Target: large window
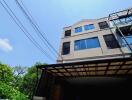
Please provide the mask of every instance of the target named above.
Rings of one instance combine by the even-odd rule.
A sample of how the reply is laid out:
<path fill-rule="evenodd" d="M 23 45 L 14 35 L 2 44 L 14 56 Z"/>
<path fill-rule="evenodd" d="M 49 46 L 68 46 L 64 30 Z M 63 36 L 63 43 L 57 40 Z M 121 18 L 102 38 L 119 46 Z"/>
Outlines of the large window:
<path fill-rule="evenodd" d="M 63 44 L 62 51 L 62 55 L 66 55 L 70 53 L 70 42 L 64 42 Z"/>
<path fill-rule="evenodd" d="M 84 28 L 86 30 L 90 30 L 95 28 L 93 24 L 88 24 L 90 25 L 85 25 Z"/>
<path fill-rule="evenodd" d="M 110 35 L 105 35 L 103 36 L 105 41 L 108 48 L 109 49 L 119 48 L 120 47 L 114 35 L 112 34 L 108 34 Z"/>
<path fill-rule="evenodd" d="M 82 26 L 80 27 L 76 27 L 75 29 L 75 33 L 83 32 L 82 31 Z"/>
<path fill-rule="evenodd" d="M 80 40 L 76 40 L 75 42 L 74 49 L 77 50 L 81 50 L 85 49 L 96 48 L 100 47 L 99 41 L 97 37 L 93 37 L 93 38 L 84 39 Z"/>
<path fill-rule="evenodd" d="M 105 20 L 104 22 L 100 22 L 98 23 L 101 30 L 102 29 L 109 28 L 109 26 L 107 22 Z"/>
<path fill-rule="evenodd" d="M 65 33 L 65 37 L 70 36 L 71 36 L 71 30 L 66 30 Z"/>

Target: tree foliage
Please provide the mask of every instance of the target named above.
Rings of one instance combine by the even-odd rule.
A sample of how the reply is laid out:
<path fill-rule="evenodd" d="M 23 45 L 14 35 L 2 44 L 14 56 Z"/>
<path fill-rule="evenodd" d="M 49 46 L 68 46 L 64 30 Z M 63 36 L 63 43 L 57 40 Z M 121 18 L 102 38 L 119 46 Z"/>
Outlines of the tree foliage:
<path fill-rule="evenodd" d="M 0 99 L 4 99 L 17 100 L 27 100 L 27 99 L 26 95 L 25 95 L 19 91 L 17 87 L 14 86 L 14 80 L 16 79 L 13 74 L 13 69 L 7 65 L 5 64 L 0 63 Z"/>
<path fill-rule="evenodd" d="M 11 68 L 8 66 L 4 64 L 0 63 L 0 80 L 5 83 L 9 83 L 8 84 L 13 80 L 13 77 L 12 68 Z"/>
<path fill-rule="evenodd" d="M 29 68 L 28 69 L 26 74 L 24 75 L 22 83 L 20 87 L 20 90 L 24 92 L 23 93 L 27 94 L 29 97 L 30 99 L 35 89 L 36 84 L 37 80 L 37 73 L 36 75 L 37 69 L 36 71 L 36 66 L 41 65 L 41 63 L 36 63 L 35 65 Z M 39 69 L 39 74 L 38 74 L 40 77 L 41 72 Z"/>
<path fill-rule="evenodd" d="M 17 66 L 13 67 L 13 75 L 16 76 L 20 76 L 26 73 L 27 69 L 27 67 L 26 67 Z"/>
<path fill-rule="evenodd" d="M 37 79 L 36 66 L 41 65 L 41 63 L 36 63 L 34 66 L 30 67 L 21 67 L 23 66 L 9 67 L 8 65 L 0 63 L 0 100 L 1 98 L 3 99 L 20 100 L 24 100 L 31 99 L 33 93 L 36 85 Z M 40 78 L 41 73 L 41 70 L 39 70 L 39 74 L 38 74 Z"/>
<path fill-rule="evenodd" d="M 14 87 L 20 88 L 21 84 L 22 84 L 23 78 L 25 74 L 27 71 L 27 67 L 18 66 L 14 66 L 16 67 L 13 67 L 13 74 L 15 79 L 14 79 L 13 83 Z"/>
<path fill-rule="evenodd" d="M 7 84 L 0 81 L 0 98 L 4 99 L 17 100 L 27 100 L 27 97 L 25 95 L 14 88 L 12 86 L 8 85 Z"/>

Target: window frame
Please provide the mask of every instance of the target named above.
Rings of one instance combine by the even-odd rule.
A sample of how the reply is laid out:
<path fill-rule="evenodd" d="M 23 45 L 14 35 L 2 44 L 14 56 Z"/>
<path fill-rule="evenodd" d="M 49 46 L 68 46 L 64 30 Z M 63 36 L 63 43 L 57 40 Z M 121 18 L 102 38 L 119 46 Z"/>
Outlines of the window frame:
<path fill-rule="evenodd" d="M 105 43 L 108 49 L 116 49 L 122 47 L 119 45 L 118 40 L 116 38 L 114 34 L 103 35 L 103 36 Z M 106 36 L 108 38 L 108 36 L 114 36 L 112 37 L 113 39 L 112 40 L 106 39 Z M 114 43 L 113 42 L 114 41 Z M 111 45 L 111 44 L 113 44 Z M 112 42 L 111 41 L 112 41 Z M 111 43 L 110 43 L 111 42 Z M 114 44 L 114 45 L 113 45 Z M 113 47 L 112 47 L 113 46 Z"/>
<path fill-rule="evenodd" d="M 87 24 L 89 25 L 84 25 L 84 30 L 86 31 L 95 29 L 95 28 L 94 24 Z"/>
<path fill-rule="evenodd" d="M 90 38 L 89 38 L 77 40 L 74 41 L 74 51 L 78 51 L 88 49 L 100 48 L 101 47 L 100 42 L 98 37 L 92 37 Z M 96 39 L 96 43 L 98 40 L 98 45 L 97 43 L 95 47 L 90 46 L 92 47 L 88 47 L 88 45 L 87 41 L 91 39 Z M 86 45 L 82 47 L 86 47 L 84 48 L 78 48 L 76 47 L 76 43 L 79 42 L 80 40 L 80 45 L 82 40 L 83 41 L 85 42 L 84 45 Z M 79 43 L 77 44 L 79 45 Z M 81 47 L 83 45 L 80 46 Z"/>
<path fill-rule="evenodd" d="M 63 42 L 62 47 L 62 53 L 60 54 L 65 55 L 71 54 L 70 53 L 70 42 Z M 64 47 L 64 45 L 66 45 L 69 44 L 69 46 L 68 47 Z"/>
<path fill-rule="evenodd" d="M 81 25 L 80 27 L 76 27 L 74 30 L 75 33 L 79 33 L 83 31 L 83 29 Z"/>
<path fill-rule="evenodd" d="M 71 29 L 67 30 L 65 30 L 65 32 L 64 37 L 68 37 L 71 36 Z"/>
<path fill-rule="evenodd" d="M 103 21 L 98 23 L 100 29 L 106 29 L 110 27 L 107 21 Z M 105 23 L 105 24 L 104 25 L 104 23 Z"/>

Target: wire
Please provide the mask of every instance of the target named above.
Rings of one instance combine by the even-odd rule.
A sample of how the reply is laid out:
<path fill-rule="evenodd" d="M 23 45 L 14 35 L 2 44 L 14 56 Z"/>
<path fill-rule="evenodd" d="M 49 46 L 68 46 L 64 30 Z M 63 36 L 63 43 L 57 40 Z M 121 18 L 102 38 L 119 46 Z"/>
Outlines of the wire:
<path fill-rule="evenodd" d="M 50 55 L 48 55 L 46 51 L 44 51 L 44 49 L 38 44 L 38 42 L 36 42 L 36 41 L 23 25 L 20 20 L 18 19 L 17 16 L 14 14 L 14 12 L 11 10 L 11 8 L 8 6 L 8 4 L 5 2 L 5 0 L 3 0 L 4 4 L 2 3 L 2 1 L 0 1 L 0 3 L 5 10 L 9 15 L 12 19 L 23 32 L 25 35 L 40 51 L 47 56 L 47 58 L 53 59 Z M 4 4 L 6 4 L 4 5 Z M 6 5 L 6 7 L 5 6 Z M 6 7 L 8 7 L 6 8 Z M 7 8 L 9 8 L 7 9 Z M 10 12 L 12 12 L 10 13 Z M 13 16 L 15 16 L 13 17 Z M 12 14 L 11 14 L 12 13 Z M 19 25 L 20 24 L 20 25 Z"/>
<path fill-rule="evenodd" d="M 40 38 L 45 43 L 48 48 L 53 53 L 51 50 L 52 49 L 55 53 L 61 57 L 62 60 L 63 60 L 62 56 L 56 51 L 56 49 L 50 44 L 49 40 L 46 38 L 46 34 L 44 32 L 45 36 L 43 35 L 43 32 L 40 31 L 40 28 L 36 21 L 34 20 L 33 16 L 31 14 L 22 1 L 22 0 L 20 0 L 21 1 L 21 4 L 18 2 L 18 0 L 15 0 L 17 4 L 22 11 L 28 20 L 27 18 L 34 29 L 37 32 L 37 34 Z M 23 4 L 21 5 L 21 4 Z M 25 10 L 27 10 L 25 11 Z M 26 11 L 28 11 L 26 12 Z M 51 47 L 49 48 L 49 47 Z M 52 48 L 50 49 L 50 48 Z M 23 6 L 23 7 L 22 6 Z M 45 42 L 46 42 L 46 43 Z"/>
<path fill-rule="evenodd" d="M 27 8 L 24 4 L 22 0 L 19 0 L 21 3 L 23 7 L 27 12 L 36 25 L 39 29 L 39 27 L 37 23 Z M 17 0 L 16 2 L 18 2 Z"/>
<path fill-rule="evenodd" d="M 54 54 L 49 47 L 49 44 L 48 46 L 42 38 L 40 34 L 38 33 L 37 26 L 35 26 L 35 25 L 31 19 L 27 14 L 23 8 L 22 7 L 17 0 L 16 1 L 16 2 L 19 7 L 22 11 L 27 19 L 28 19 L 32 26 L 35 31 L 36 31 L 38 36 L 48 48 L 53 54 Z"/>
<path fill-rule="evenodd" d="M 23 6 L 22 8 L 21 4 L 18 2 L 18 0 L 16 0 L 16 2 L 21 10 L 21 9 L 24 14 L 30 22 L 34 29 L 35 28 L 35 32 L 37 30 L 38 33 L 39 33 L 39 37 L 42 39 L 43 38 L 45 41 L 41 40 L 44 42 L 46 41 L 47 44 L 48 44 L 48 46 L 50 46 L 52 48 L 52 50 L 54 50 L 54 52 L 56 52 L 61 58 L 62 59 L 62 56 L 55 49 L 50 43 L 48 40 L 45 36 L 43 36 L 42 32 L 40 31 L 40 28 L 39 25 L 36 22 L 28 10 L 27 9 L 23 2 L 22 2 L 22 0 L 20 0 Z M 23 7 L 25 7 L 25 9 L 27 10 L 27 12 L 24 9 Z M 29 15 L 31 16 L 29 17 Z M 33 22 L 33 20 L 35 21 Z M 27 13 L 29 13 L 27 14 Z M 28 15 L 29 14 L 29 15 Z M 31 18 L 30 18 L 31 17 Z M 35 24 L 36 23 L 36 24 Z M 46 34 L 45 34 L 46 35 Z M 50 48 L 49 49 L 50 49 Z M 50 51 L 51 51 L 51 50 Z M 53 53 L 53 52 L 52 53 Z"/>

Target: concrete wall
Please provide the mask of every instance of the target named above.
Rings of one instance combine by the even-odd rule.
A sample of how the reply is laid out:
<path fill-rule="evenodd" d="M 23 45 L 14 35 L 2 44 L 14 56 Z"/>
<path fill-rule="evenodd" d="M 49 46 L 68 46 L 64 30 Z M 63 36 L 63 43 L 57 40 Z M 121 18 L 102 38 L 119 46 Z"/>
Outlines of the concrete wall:
<path fill-rule="evenodd" d="M 76 59 L 83 59 L 84 57 L 85 61 L 87 57 L 87 60 L 91 58 L 92 57 L 98 57 L 112 55 L 127 53 L 129 53 L 129 52 L 128 48 L 125 47 L 113 49 L 108 49 L 104 40 L 103 35 L 113 34 L 110 30 L 111 29 L 100 29 L 98 23 L 100 22 L 107 21 L 108 23 L 108 18 L 106 17 L 104 18 L 98 19 L 92 20 L 94 19 L 90 20 L 83 20 L 74 24 L 74 25 L 67 27 L 65 27 L 63 32 L 59 51 L 61 56 L 62 48 L 62 46 L 64 42 L 70 42 L 70 54 L 66 55 L 62 55 L 63 59 L 63 62 L 69 62 L 69 61 L 71 62 Z M 100 44 L 101 47 L 99 48 L 94 48 L 81 50 L 75 51 L 74 48 L 74 41 L 77 40 L 89 38 L 93 38 L 91 37 L 98 37 Z M 88 25 L 89 24 L 94 24 L 95 28 L 96 29 L 92 29 L 87 31 L 84 30 L 84 25 Z M 74 32 L 76 27 L 79 27 L 82 26 L 83 30 L 82 32 L 78 33 L 76 33 Z M 69 37 L 65 37 L 64 35 L 66 30 L 68 30 L 71 29 L 71 36 Z M 116 34 L 114 33 L 114 34 L 116 38 L 118 41 L 118 38 Z M 57 60 L 61 60 L 61 59 L 59 56 Z M 113 27 L 113 32 L 114 32 L 114 28 Z M 59 61 L 58 62 L 59 64 Z"/>

